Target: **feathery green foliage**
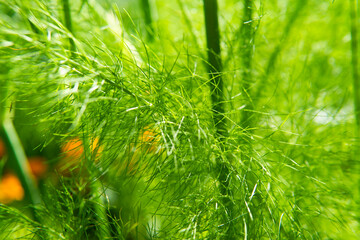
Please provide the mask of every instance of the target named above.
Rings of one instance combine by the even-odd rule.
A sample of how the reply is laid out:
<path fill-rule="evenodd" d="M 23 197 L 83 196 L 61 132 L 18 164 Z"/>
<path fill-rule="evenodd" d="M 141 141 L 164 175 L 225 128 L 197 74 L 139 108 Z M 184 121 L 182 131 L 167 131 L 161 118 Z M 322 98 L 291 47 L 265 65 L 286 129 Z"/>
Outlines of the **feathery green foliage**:
<path fill-rule="evenodd" d="M 359 232 L 357 198 L 358 174 L 353 152 L 358 140 L 354 128 L 352 70 L 351 55 L 351 37 L 348 2 L 334 1 L 218 1 L 217 12 L 206 8 L 217 1 L 157 1 L 149 7 L 137 1 L 0 0 L 0 101 L 4 102 L 9 94 L 14 101 L 12 120 L 24 147 L 25 154 L 42 153 L 48 160 L 50 172 L 38 185 L 42 204 L 34 206 L 24 201 L 0 206 L 0 239 L 227 239 L 356 239 Z M 74 139 L 81 143 L 83 155 L 76 163 L 67 163 L 71 171 L 64 173 L 57 165 L 66 160 L 64 146 Z M 147 38 L 142 26 L 144 22 L 151 39 Z M 152 12 L 151 22 L 142 15 Z M 36 210 L 37 218 L 33 218 L 31 210 Z M 12 158 L 10 154 L 4 168 Z"/>

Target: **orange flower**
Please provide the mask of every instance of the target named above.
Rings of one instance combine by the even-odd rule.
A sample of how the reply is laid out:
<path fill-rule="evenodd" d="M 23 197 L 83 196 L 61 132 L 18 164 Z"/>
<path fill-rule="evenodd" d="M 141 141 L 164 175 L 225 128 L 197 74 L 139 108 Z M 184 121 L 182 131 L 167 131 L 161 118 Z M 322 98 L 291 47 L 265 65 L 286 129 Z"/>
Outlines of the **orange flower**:
<path fill-rule="evenodd" d="M 20 181 L 16 175 L 10 172 L 3 175 L 0 181 L 0 203 L 8 204 L 16 200 L 19 201 L 24 198 L 24 190 L 22 186 Z M 32 157 L 28 159 L 28 166 L 35 179 L 36 180 L 43 177 L 46 172 L 48 168 L 47 164 L 45 163 L 45 159 L 42 157 Z"/>
<path fill-rule="evenodd" d="M 0 202 L 6 204 L 13 202 L 15 200 L 19 201 L 23 199 L 24 197 L 24 191 L 20 182 L 16 175 L 15 175 L 11 173 L 6 173 L 2 178 L 0 182 Z"/>
<path fill-rule="evenodd" d="M 84 150 L 83 141 L 79 138 L 73 138 L 61 147 L 61 152 L 63 153 L 63 157 L 58 164 L 57 168 L 59 172 L 65 175 L 69 175 L 72 171 L 77 169 L 80 165 L 83 158 Z M 101 148 L 98 148 L 98 140 L 96 137 L 91 145 L 91 150 L 93 151 L 97 150 L 97 152 L 96 157 L 101 152 Z"/>
<path fill-rule="evenodd" d="M 127 159 L 121 162 L 118 168 L 118 173 L 122 175 L 126 175 L 130 176 L 134 175 L 138 172 L 147 167 L 147 163 L 142 161 L 143 157 L 147 154 L 154 154 L 158 149 L 159 144 L 160 140 L 160 134 L 152 128 L 146 126 L 141 133 L 140 131 L 139 139 L 138 143 L 133 145 L 132 143 L 130 146 L 130 150 L 127 154 Z"/>
<path fill-rule="evenodd" d="M 38 179 L 43 178 L 48 169 L 48 165 L 46 163 L 46 159 L 42 157 L 38 156 L 34 156 L 36 157 L 32 157 L 28 158 L 29 165 L 32 173 L 35 178 Z"/>
<path fill-rule="evenodd" d="M 155 131 L 151 129 L 148 127 L 147 126 L 140 137 L 141 147 L 143 147 L 150 152 L 155 152 L 157 149 L 160 139 L 159 134 Z"/>
<path fill-rule="evenodd" d="M 66 158 L 73 158 L 71 159 L 79 158 L 81 157 L 84 151 L 83 145 L 82 141 L 78 138 L 73 138 L 64 145 L 61 147 L 61 151 L 64 153 Z"/>

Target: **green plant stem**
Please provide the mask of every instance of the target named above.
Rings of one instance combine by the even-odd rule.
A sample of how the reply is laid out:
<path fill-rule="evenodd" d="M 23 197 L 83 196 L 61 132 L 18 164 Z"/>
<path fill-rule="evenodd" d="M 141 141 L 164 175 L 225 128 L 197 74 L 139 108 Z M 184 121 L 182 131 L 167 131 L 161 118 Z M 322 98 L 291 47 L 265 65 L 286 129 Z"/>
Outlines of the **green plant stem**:
<path fill-rule="evenodd" d="M 358 29 L 357 23 L 358 19 L 357 12 L 358 8 L 357 7 L 357 0 L 350 0 L 350 6 L 351 28 L 351 53 L 352 57 L 351 61 L 352 69 L 353 87 L 354 111 L 356 123 L 356 139 L 354 153 L 354 158 L 356 162 L 360 161 L 360 142 L 359 144 L 360 136 L 360 88 L 359 69 L 358 56 L 359 58 L 358 51 L 358 32 L 357 27 Z M 355 191 L 357 201 L 360 195 L 360 180 L 359 176 L 357 180 L 358 186 Z M 360 169 L 357 166 L 356 172 L 358 173 Z"/>
<path fill-rule="evenodd" d="M 210 80 L 209 82 L 210 84 L 212 107 L 214 122 L 219 136 L 224 136 L 226 131 L 226 125 L 224 115 L 224 102 L 225 102 L 223 90 L 223 82 L 221 74 L 222 68 L 221 57 L 220 42 L 220 38 L 218 22 L 217 9 L 217 0 L 204 0 L 204 11 L 205 17 L 206 37 L 207 44 L 208 62 L 208 68 Z"/>
<path fill-rule="evenodd" d="M 146 29 L 147 37 L 149 41 L 153 41 L 154 39 L 154 31 L 152 17 L 151 13 L 151 9 L 150 5 L 149 0 L 140 0 L 144 16 Z"/>
<path fill-rule="evenodd" d="M 93 208 L 97 222 L 97 227 L 99 230 L 98 234 L 100 239 L 111 239 L 110 227 L 106 211 L 106 200 L 104 196 L 104 192 L 100 178 L 95 178 L 93 182 L 90 187 L 91 192 L 93 197 Z M 90 172 L 93 172 L 94 169 L 96 169 L 95 160 L 96 156 L 96 152 L 94 153 L 91 146 L 95 143 L 91 143 L 88 137 L 84 136 L 83 140 L 84 148 L 87 149 L 86 153 L 84 157 L 88 160 L 88 165 L 90 168 Z"/>
<path fill-rule="evenodd" d="M 251 128 L 251 120 L 253 113 L 254 108 L 252 100 L 250 96 L 250 91 L 252 80 L 252 74 L 253 42 L 253 34 L 252 11 L 252 0 L 244 0 L 244 13 L 243 24 L 242 28 L 241 35 L 243 43 L 242 55 L 243 69 L 242 79 L 243 83 L 242 82 L 243 93 L 246 99 L 246 107 L 243 112 L 242 121 L 242 127 L 245 129 Z"/>
<path fill-rule="evenodd" d="M 95 200 L 94 204 L 95 204 L 94 208 L 97 219 L 98 217 L 99 234 L 101 237 L 101 239 L 110 239 L 111 237 L 110 229 L 106 208 L 106 200 L 102 193 L 105 191 L 102 189 L 101 182 L 97 181 L 93 184 L 92 188 L 92 192 L 96 193 Z"/>
<path fill-rule="evenodd" d="M 30 174 L 26 156 L 21 143 L 11 119 L 5 118 L 1 125 L 1 130 L 8 153 L 11 160 L 10 164 L 14 170 L 17 174 L 23 186 L 25 193 L 25 197 L 34 205 L 41 203 L 40 195 Z"/>
<path fill-rule="evenodd" d="M 242 22 L 243 23 L 241 31 L 242 45 L 243 46 L 241 55 L 242 59 L 243 74 L 242 75 L 242 92 L 244 96 L 246 106 L 242 114 L 241 125 L 246 132 L 243 136 L 242 153 L 242 161 L 248 162 L 249 166 L 247 170 L 242 173 L 246 176 L 246 186 L 250 189 L 254 189 L 255 185 L 258 184 L 259 178 L 253 172 L 255 168 L 252 163 L 251 158 L 253 151 L 252 145 L 250 142 L 250 135 L 255 126 L 254 117 L 254 105 L 251 97 L 251 93 L 250 89 L 253 83 L 252 74 L 253 48 L 254 33 L 252 20 L 253 10 L 253 0 L 244 0 L 244 6 Z M 256 195 L 252 200 L 252 213 L 246 214 L 244 217 L 244 223 L 248 231 L 256 235 L 257 231 L 261 231 L 263 229 L 257 228 L 258 220 L 261 219 L 261 200 L 260 195 Z M 248 193 L 244 190 L 244 196 L 246 197 Z"/>
<path fill-rule="evenodd" d="M 357 130 L 356 136 L 359 140 L 360 136 L 360 88 L 359 69 L 358 56 L 359 58 L 358 51 L 358 32 L 357 27 L 358 29 L 357 23 L 358 19 L 357 14 L 357 1 L 355 0 L 350 0 L 350 4 L 351 24 L 351 51 L 352 57 L 351 61 L 352 67 L 352 71 L 354 98 L 354 109 L 356 122 L 356 126 Z M 360 151 L 356 151 L 359 153 Z"/>
<path fill-rule="evenodd" d="M 0 132 L 3 137 L 4 142 L 9 155 L 10 161 L 10 165 L 13 169 L 19 178 L 22 185 L 24 189 L 25 194 L 25 198 L 29 200 L 33 205 L 39 204 L 41 201 L 40 195 L 32 178 L 30 174 L 30 170 L 25 153 L 15 128 L 11 119 L 11 102 L 9 101 L 8 84 L 5 83 L 2 87 L 1 92 L 2 101 L 0 104 Z M 36 219 L 37 217 L 36 212 L 33 212 Z"/>
<path fill-rule="evenodd" d="M 225 139 L 227 135 L 226 121 L 224 116 L 225 108 L 224 86 L 221 74 L 222 70 L 220 38 L 218 19 L 217 0 L 204 0 L 204 11 L 206 32 L 206 36 L 208 59 L 208 71 L 209 71 L 212 106 L 213 117 L 216 129 L 218 139 L 223 151 L 225 148 Z M 218 157 L 217 162 L 218 178 L 220 185 L 220 191 L 225 209 L 223 220 L 225 224 L 229 223 L 229 227 L 224 234 L 224 238 L 227 239 L 230 237 L 232 226 L 231 222 L 232 210 L 232 204 L 230 200 L 229 182 L 230 170 L 220 157 Z"/>
<path fill-rule="evenodd" d="M 72 33 L 73 33 L 72 23 L 71 12 L 69 1 L 70 0 L 62 0 L 63 8 L 64 19 L 65 25 L 69 32 Z M 69 38 L 70 49 L 71 51 L 75 51 L 75 44 L 73 39 L 71 38 Z"/>

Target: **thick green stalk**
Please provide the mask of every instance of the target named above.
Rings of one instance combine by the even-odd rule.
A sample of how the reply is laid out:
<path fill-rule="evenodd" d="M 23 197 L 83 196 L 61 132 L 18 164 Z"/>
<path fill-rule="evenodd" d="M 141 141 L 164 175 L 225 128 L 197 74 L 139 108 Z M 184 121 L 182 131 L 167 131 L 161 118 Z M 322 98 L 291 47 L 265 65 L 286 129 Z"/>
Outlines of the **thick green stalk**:
<path fill-rule="evenodd" d="M 88 179 L 95 178 L 91 185 L 90 184 L 90 189 L 93 201 L 93 209 L 95 214 L 95 218 L 97 222 L 96 227 L 98 231 L 97 234 L 100 239 L 107 239 L 111 238 L 110 226 L 107 214 L 106 204 L 106 200 L 104 196 L 104 191 L 101 180 L 94 176 Z M 95 146 L 93 141 L 91 144 L 89 137 L 84 136 L 83 141 L 85 152 L 84 158 L 87 160 L 89 172 L 92 173 L 97 171 L 95 163 L 96 156 L 96 152 L 93 152 L 93 148 L 90 146 Z"/>
<path fill-rule="evenodd" d="M 225 138 L 227 134 L 226 123 L 224 115 L 225 111 L 225 107 L 224 86 L 221 74 L 222 70 L 220 38 L 218 19 L 217 0 L 204 0 L 204 9 L 206 33 L 208 60 L 208 71 L 209 71 L 212 106 L 213 117 L 217 133 L 217 137 L 223 151 L 225 148 Z M 231 235 L 232 224 L 231 220 L 232 216 L 232 204 L 230 200 L 229 181 L 230 170 L 220 157 L 217 159 L 218 178 L 220 185 L 220 192 L 222 196 L 223 202 L 222 202 L 225 207 L 225 212 L 223 218 L 225 226 L 229 226 L 224 234 L 224 239 L 228 239 Z"/>
<path fill-rule="evenodd" d="M 9 165 L 18 177 L 24 190 L 26 200 L 32 204 L 31 208 L 30 208 L 33 219 L 37 222 L 41 223 L 41 218 L 38 211 L 36 210 L 36 206 L 42 203 L 41 197 L 37 187 L 31 175 L 30 169 L 25 152 L 23 148 L 20 140 L 12 121 L 12 104 L 9 98 L 9 81 L 3 79 L 0 83 L 2 83 L 0 89 L 0 135 L 3 139 L 8 154 L 9 160 Z M 47 239 L 47 233 L 39 229 L 37 236 L 42 239 Z"/>
<path fill-rule="evenodd" d="M 154 38 L 154 31 L 152 17 L 151 13 L 151 9 L 150 5 L 149 0 L 140 0 L 144 16 L 146 29 L 147 37 L 149 41 L 152 41 Z"/>
<path fill-rule="evenodd" d="M 352 71 L 354 98 L 354 108 L 356 122 L 357 132 L 356 136 L 359 140 L 360 136 L 360 88 L 359 69 L 358 56 L 359 58 L 358 51 L 358 36 L 357 23 L 358 19 L 357 14 L 357 1 L 355 0 L 350 0 L 351 25 L 351 44 L 352 62 L 351 60 L 352 67 Z M 360 151 L 357 150 L 358 154 Z"/>
<path fill-rule="evenodd" d="M 357 0 L 350 0 L 350 6 L 351 28 L 351 53 L 352 57 L 351 61 L 352 69 L 353 87 L 354 111 L 356 123 L 356 140 L 354 152 L 354 158 L 356 161 L 360 161 L 360 102 L 360 86 L 359 71 L 359 67 L 358 56 L 359 58 L 358 49 L 358 18 L 357 13 L 358 9 Z M 358 201 L 360 194 L 360 178 L 357 179 L 358 185 L 355 191 L 357 195 L 356 198 Z M 356 171 L 359 172 L 359 167 L 357 167 Z"/>
<path fill-rule="evenodd" d="M 223 82 L 221 74 L 222 68 L 221 56 L 220 43 L 220 38 L 218 22 L 217 9 L 217 0 L 204 0 L 204 9 L 205 19 L 206 33 L 208 60 L 208 68 L 210 80 L 210 85 L 212 104 L 213 116 L 218 135 L 223 136 L 225 135 L 226 129 L 224 114 L 224 101 L 225 103 L 223 88 L 224 90 Z"/>
<path fill-rule="evenodd" d="M 243 76 L 242 83 L 243 93 L 246 99 L 246 107 L 243 112 L 242 121 L 242 127 L 245 129 L 251 128 L 251 122 L 254 108 L 253 105 L 252 100 L 250 96 L 250 91 L 252 80 L 252 71 L 253 49 L 253 34 L 252 11 L 252 0 L 244 0 L 244 13 L 243 24 L 240 38 L 242 38 L 243 45 L 242 52 L 243 71 L 242 78 Z"/>
<path fill-rule="evenodd" d="M 242 154 L 242 161 L 247 162 L 248 168 L 243 173 L 246 179 L 246 187 L 249 189 L 244 191 L 244 195 L 245 199 L 249 196 L 249 192 L 257 186 L 257 190 L 260 191 L 259 177 L 253 172 L 256 167 L 254 167 L 251 160 L 251 156 L 253 156 L 252 144 L 250 142 L 250 135 L 256 124 L 254 114 L 254 105 L 251 96 L 251 89 L 253 81 L 252 76 L 253 49 L 254 43 L 254 30 L 252 18 L 253 12 L 253 0 L 244 0 L 244 9 L 242 21 L 243 25 L 241 31 L 242 45 L 243 47 L 241 56 L 242 58 L 243 76 L 242 83 L 243 93 L 245 100 L 246 107 L 243 112 L 241 126 L 247 133 L 243 135 Z M 249 203 L 251 209 L 251 213 L 245 215 L 243 219 L 244 223 L 244 227 L 246 226 L 248 234 L 253 238 L 261 237 L 263 229 L 258 227 L 261 223 L 263 207 L 261 207 L 262 199 L 260 194 L 256 194 Z"/>
<path fill-rule="evenodd" d="M 1 136 L 2 136 L 7 150 L 9 155 L 9 164 L 15 172 L 19 178 L 22 185 L 24 189 L 25 194 L 25 198 L 29 200 L 33 205 L 39 204 L 41 201 L 40 195 L 30 174 L 30 170 L 29 166 L 27 162 L 27 158 L 23 149 L 22 145 L 15 129 L 13 123 L 11 119 L 11 104 L 8 98 L 9 95 L 6 84 L 2 88 L 1 94 L 2 100 L 0 107 L 0 124 L 1 124 L 0 128 Z M 35 218 L 37 218 L 36 212 L 33 212 Z"/>
<path fill-rule="evenodd" d="M 0 102 L 0 132 L 3 139 L 10 158 L 10 165 L 18 176 L 23 187 L 24 188 L 25 196 L 33 205 L 40 203 L 41 201 L 40 195 L 30 174 L 30 169 L 27 162 L 27 158 L 19 138 L 15 129 L 13 123 L 11 119 L 11 102 L 9 101 L 8 84 L 5 83 L 1 88 L 1 96 L 2 102 Z M 37 217 L 34 211 L 34 217 Z"/>
<path fill-rule="evenodd" d="M 96 193 L 96 195 L 94 199 L 94 208 L 96 216 L 98 220 L 99 237 L 100 235 L 102 239 L 110 238 L 111 237 L 110 226 L 108 220 L 106 205 L 106 200 L 104 196 L 101 195 L 104 191 L 102 188 L 100 181 L 96 181 L 92 187 L 92 191 Z"/>
<path fill-rule="evenodd" d="M 1 130 L 8 153 L 11 160 L 10 164 L 16 173 L 20 180 L 24 189 L 25 193 L 25 197 L 34 205 L 41 203 L 40 195 L 30 174 L 29 167 L 26 156 L 19 138 L 12 122 L 10 118 L 5 118 L 1 125 Z"/>
<path fill-rule="evenodd" d="M 71 12 L 69 1 L 70 0 L 62 0 L 63 7 L 64 21 L 66 27 L 70 33 L 73 33 L 72 23 Z M 69 38 L 70 49 L 71 51 L 75 51 L 75 44 L 72 38 Z"/>
<path fill-rule="evenodd" d="M 36 209 L 36 205 L 41 204 L 41 197 L 37 187 L 30 173 L 30 166 L 28 165 L 27 158 L 15 128 L 11 119 L 6 116 L 1 122 L 0 132 L 5 144 L 9 157 L 10 162 L 9 163 L 10 167 L 14 170 L 20 181 L 25 193 L 25 199 L 32 204 L 30 210 L 31 210 L 32 218 L 39 223 L 43 223 L 39 213 Z M 48 239 L 47 233 L 39 229 L 39 231 L 35 234 L 41 239 Z"/>

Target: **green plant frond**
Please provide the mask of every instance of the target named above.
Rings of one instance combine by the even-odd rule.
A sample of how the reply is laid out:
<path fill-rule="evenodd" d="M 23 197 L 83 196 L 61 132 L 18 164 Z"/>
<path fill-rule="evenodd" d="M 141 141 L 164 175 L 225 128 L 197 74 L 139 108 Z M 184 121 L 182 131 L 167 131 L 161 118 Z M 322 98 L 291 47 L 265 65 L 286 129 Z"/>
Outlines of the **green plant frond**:
<path fill-rule="evenodd" d="M 57 1 L 14 1 L 0 0 L 0 104 L 1 118 L 10 112 L 16 129 L 24 144 L 24 152 L 29 156 L 41 148 L 49 160 L 51 173 L 38 183 L 42 203 L 34 209 L 39 218 L 35 220 L 25 202 L 16 202 L 0 206 L 0 238 L 81 239 L 356 239 L 358 227 L 356 201 L 358 197 L 358 164 L 352 156 L 358 140 L 354 135 L 351 82 L 348 20 L 343 19 L 349 6 L 344 3 L 313 2 L 297 0 L 294 4 L 283 1 L 218 1 L 218 11 L 205 19 L 201 1 L 151 1 L 144 5 L 137 1 L 69 1 L 68 17 L 71 23 L 65 21 L 63 6 Z M 218 18 L 219 35 L 213 34 L 213 39 L 218 41 L 223 57 L 215 46 L 207 46 L 205 26 L 209 19 Z M 4 173 L 10 170 L 7 163 L 1 163 Z M 63 163 L 68 172 L 61 172 L 59 165 Z M 11 95 L 11 104 L 4 105 Z M 73 163 L 65 156 L 73 156 Z M 214 26 L 208 25 L 209 32 Z"/>

